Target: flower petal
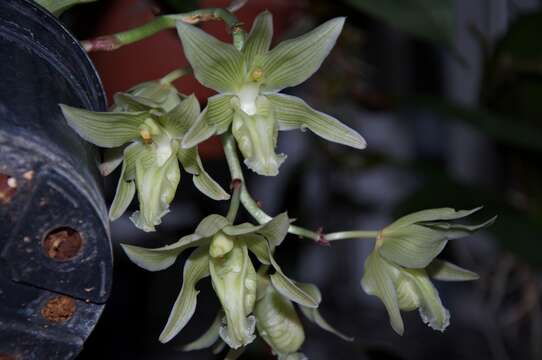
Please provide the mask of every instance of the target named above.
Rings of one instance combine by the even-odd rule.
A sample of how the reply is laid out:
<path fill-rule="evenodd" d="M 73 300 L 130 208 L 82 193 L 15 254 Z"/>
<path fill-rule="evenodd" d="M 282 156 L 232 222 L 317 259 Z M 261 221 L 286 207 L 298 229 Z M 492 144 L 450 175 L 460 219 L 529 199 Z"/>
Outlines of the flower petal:
<path fill-rule="evenodd" d="M 204 117 L 207 124 L 215 129 L 217 134 L 222 134 L 228 131 L 233 119 L 234 110 L 232 103 L 233 95 L 224 95 L 220 94 L 208 98 L 207 108 L 206 106 L 207 111 Z"/>
<path fill-rule="evenodd" d="M 159 118 L 160 123 L 164 127 L 171 137 L 179 139 L 183 137 L 193 125 L 196 121 L 200 113 L 200 106 L 197 99 L 193 94 L 185 99 L 173 109 Z"/>
<path fill-rule="evenodd" d="M 411 279 L 418 289 L 418 294 L 421 301 L 419 312 L 424 323 L 435 330 L 444 331 L 449 324 L 450 315 L 448 310 L 443 305 L 440 299 L 438 292 L 435 288 L 424 270 L 412 269 L 408 269 L 403 272 L 404 276 L 412 278 Z"/>
<path fill-rule="evenodd" d="M 255 270 L 248 254 L 248 248 L 244 245 L 236 244 L 230 252 L 222 258 L 210 258 L 209 266 L 213 287 L 221 303 L 226 315 L 226 326 L 219 330 L 220 337 L 232 348 L 236 349 L 249 344 L 255 339 L 254 333 L 255 325 L 255 320 L 253 316 L 247 316 L 252 312 L 256 296 L 256 284 L 257 279 Z"/>
<path fill-rule="evenodd" d="M 393 277 L 394 268 L 389 265 L 374 251 L 367 258 L 365 264 L 365 271 L 361 283 L 362 288 L 367 294 L 377 296 L 383 303 L 388 313 L 391 325 L 395 332 L 401 335 L 404 333 L 404 324 L 400 312 L 397 294 L 394 284 Z"/>
<path fill-rule="evenodd" d="M 423 222 L 439 221 L 448 220 L 456 220 L 461 218 L 466 217 L 482 209 L 482 207 L 478 207 L 470 210 L 456 210 L 452 208 L 442 208 L 428 209 L 409 214 L 400 218 L 387 227 L 386 229 L 394 229 L 413 224 Z"/>
<path fill-rule="evenodd" d="M 346 341 L 353 341 L 354 339 L 343 334 L 336 329 L 327 322 L 321 315 L 318 309 L 301 306 L 300 305 L 300 309 L 305 316 L 311 321 L 317 325 L 324 330 L 329 332 L 333 334 Z M 319 289 L 315 285 L 307 283 L 299 283 L 298 281 L 297 285 L 307 293 L 311 294 L 315 299 L 319 299 L 318 302 L 320 302 L 322 297 Z"/>
<path fill-rule="evenodd" d="M 292 280 L 285 275 L 280 267 L 272 256 L 272 251 L 266 239 L 261 236 L 253 234 L 249 234 L 242 237 L 250 251 L 255 254 L 261 263 L 267 265 L 272 265 L 276 272 L 270 276 L 271 283 L 277 291 L 290 300 L 304 306 L 315 308 L 319 306 L 320 299 L 314 297 L 302 289 Z"/>
<path fill-rule="evenodd" d="M 262 91 L 267 92 L 274 92 L 279 91 L 287 87 L 295 86 L 305 81 L 319 69 L 322 63 L 328 55 L 333 47 L 344 25 L 345 18 L 336 18 L 326 22 L 310 32 L 297 38 L 282 42 L 270 51 L 259 64 L 263 71 L 264 80 L 262 86 Z"/>
<path fill-rule="evenodd" d="M 185 55 L 194 71 L 195 77 L 205 86 L 221 93 L 233 93 L 237 91 L 242 84 L 244 79 L 243 66 L 243 59 L 242 55 L 233 45 L 225 43 L 213 37 L 205 32 L 194 26 L 178 22 L 177 25 L 178 32 L 181 39 Z"/>
<path fill-rule="evenodd" d="M 338 120 L 324 113 L 315 110 L 305 103 L 302 99 L 292 96 L 281 94 L 276 94 L 272 95 L 266 95 L 273 105 L 274 109 L 279 125 L 279 130 L 305 129 L 307 128 L 317 135 L 327 140 L 359 149 L 364 149 L 366 146 L 366 142 L 362 136 L 354 130 L 342 123 Z"/>
<path fill-rule="evenodd" d="M 221 230 L 226 226 L 230 224 L 228 220 L 224 217 L 220 215 L 215 214 L 211 214 L 203 219 L 196 228 L 195 233 L 202 237 L 211 237 L 216 233 Z"/>
<path fill-rule="evenodd" d="M 259 96 L 257 102 L 257 107 L 259 111 L 264 110 L 253 115 L 249 115 L 239 108 L 236 109 L 233 120 L 232 127 L 232 133 L 235 138 L 239 148 L 245 159 L 244 163 L 252 170 L 260 175 L 267 176 L 274 176 L 278 175 L 280 165 L 285 161 L 287 155 L 275 153 L 276 142 L 278 133 L 278 125 L 272 111 L 268 111 L 270 107 L 269 101 L 265 97 Z"/>
<path fill-rule="evenodd" d="M 185 171 L 193 175 L 193 182 L 197 189 L 214 200 L 228 200 L 230 196 L 205 170 L 199 156 L 197 147 L 187 149 L 179 148 L 177 154 L 178 157 Z"/>
<path fill-rule="evenodd" d="M 257 321 L 257 328 L 260 335 L 276 354 L 286 354 L 298 351 L 305 339 L 303 326 L 298 316 L 292 303 L 286 298 L 279 293 L 272 287 L 267 287 L 265 295 L 257 302 L 254 311 Z"/>
<path fill-rule="evenodd" d="M 161 167 L 155 163 L 149 166 L 139 159 L 136 162 L 136 183 L 140 208 L 140 211 L 136 211 L 130 218 L 137 227 L 147 232 L 155 230 L 155 226 L 161 224 L 161 219 L 169 210 L 169 206 L 175 195 L 180 179 L 180 170 L 178 161 L 176 156 L 171 156 Z"/>
<path fill-rule="evenodd" d="M 112 222 L 117 219 L 124 214 L 130 204 L 135 196 L 136 186 L 133 181 L 128 181 L 124 180 L 125 171 L 127 162 L 123 162 L 122 168 L 120 176 L 118 182 L 117 187 L 113 201 L 109 210 L 109 218 Z"/>
<path fill-rule="evenodd" d="M 108 176 L 122 163 L 123 159 L 123 154 L 125 147 L 121 146 L 122 147 L 108 148 L 104 149 L 103 162 L 99 165 L 99 169 L 102 176 Z"/>
<path fill-rule="evenodd" d="M 205 349 L 210 347 L 218 341 L 219 337 L 219 330 L 222 324 L 222 320 L 224 316 L 223 311 L 219 311 L 213 322 L 207 331 L 203 334 L 197 339 L 187 344 L 182 347 L 182 351 L 191 351 Z"/>
<path fill-rule="evenodd" d="M 185 326 L 194 314 L 196 308 L 198 292 L 195 287 L 198 281 L 209 275 L 209 262 L 208 249 L 205 247 L 200 247 L 193 252 L 187 260 L 184 267 L 183 276 L 183 282 L 181 290 L 176 300 L 167 322 L 159 338 L 160 342 L 165 343 L 169 341 L 179 333 Z"/>
<path fill-rule="evenodd" d="M 473 272 L 443 260 L 435 259 L 428 266 L 425 270 L 426 270 L 429 276 L 437 280 L 444 281 L 470 281 L 479 279 L 479 275 Z"/>
<path fill-rule="evenodd" d="M 419 225 L 414 224 L 407 227 L 402 227 L 389 232 L 386 229 L 382 236 L 384 239 L 381 246 L 377 251 L 386 259 L 396 264 L 409 268 L 424 268 L 436 258 L 442 251 L 447 244 L 447 240 L 445 232 L 435 230 Z"/>
<path fill-rule="evenodd" d="M 149 116 L 148 112 L 125 112 L 121 113 L 109 112 L 94 112 L 61 104 L 60 106 L 68 125 L 74 129 L 81 137 L 87 141 L 99 146 L 108 148 L 120 146 L 138 137 L 139 135 L 139 127 Z"/>
<path fill-rule="evenodd" d="M 259 56 L 262 56 L 266 54 L 271 44 L 273 33 L 273 23 L 272 14 L 267 11 L 264 11 L 255 18 L 252 28 L 246 40 L 245 45 L 242 51 L 245 57 L 245 62 L 249 68 L 252 66 L 253 60 Z"/>
<path fill-rule="evenodd" d="M 206 120 L 208 109 L 209 108 L 205 108 L 199 116 L 196 121 L 193 125 L 184 136 L 181 144 L 182 148 L 187 149 L 192 148 L 196 146 L 200 143 L 208 139 L 214 135 L 218 133 L 215 127 L 208 124 Z"/>
<path fill-rule="evenodd" d="M 205 243 L 205 240 L 196 234 L 192 234 L 183 237 L 178 241 L 172 244 L 159 248 L 150 249 L 127 244 L 121 244 L 123 249 L 132 262 L 141 267 L 149 271 L 159 271 L 167 268 L 172 265 L 180 254 L 185 250 L 189 248 L 199 246 Z"/>

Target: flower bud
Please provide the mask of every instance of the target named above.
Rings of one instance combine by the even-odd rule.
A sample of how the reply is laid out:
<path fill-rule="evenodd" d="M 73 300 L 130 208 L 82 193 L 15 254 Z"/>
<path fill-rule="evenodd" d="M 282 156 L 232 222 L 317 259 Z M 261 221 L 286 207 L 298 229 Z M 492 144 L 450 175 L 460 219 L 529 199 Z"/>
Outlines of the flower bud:
<path fill-rule="evenodd" d="M 302 345 L 305 339 L 303 327 L 292 303 L 275 290 L 272 286 L 268 286 L 265 291 L 265 295 L 256 304 L 254 311 L 257 321 L 257 328 L 260 335 L 271 347 L 274 353 L 283 356 L 290 354 L 296 353 Z"/>

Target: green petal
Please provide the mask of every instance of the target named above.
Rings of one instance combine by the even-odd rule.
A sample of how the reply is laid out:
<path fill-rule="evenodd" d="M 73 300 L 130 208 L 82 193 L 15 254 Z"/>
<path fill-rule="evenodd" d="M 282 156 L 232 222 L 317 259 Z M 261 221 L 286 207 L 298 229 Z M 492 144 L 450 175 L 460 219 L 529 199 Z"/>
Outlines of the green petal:
<path fill-rule="evenodd" d="M 85 140 L 99 146 L 108 148 L 121 146 L 139 136 L 139 127 L 149 116 L 148 112 L 126 112 L 122 113 L 102 112 L 92 112 L 87 110 L 76 108 L 61 104 L 60 107 L 69 125 Z"/>
<path fill-rule="evenodd" d="M 384 229 L 381 235 L 382 239 L 382 244 L 379 249 L 382 256 L 395 263 L 408 268 L 424 268 L 436 258 L 444 248 L 448 240 L 460 238 L 468 236 L 480 229 L 490 225 L 494 222 L 495 217 L 481 224 L 469 226 L 465 225 L 449 223 L 425 223 L 396 226 L 391 226 Z"/>
<path fill-rule="evenodd" d="M 466 237 L 483 228 L 485 228 L 493 224 L 496 220 L 498 216 L 496 216 L 480 224 L 474 225 L 467 225 L 451 223 L 444 223 L 440 222 L 430 223 L 423 223 L 423 225 L 432 229 L 445 232 L 447 238 L 451 240 Z"/>
<path fill-rule="evenodd" d="M 193 94 L 184 100 L 173 109 L 159 118 L 161 124 L 172 138 L 181 139 L 196 121 L 200 113 L 200 106 L 197 99 Z"/>
<path fill-rule="evenodd" d="M 188 131 L 183 138 L 182 143 L 182 148 L 187 149 L 192 148 L 203 142 L 218 133 L 215 127 L 208 124 L 206 120 L 208 109 L 206 107 L 196 120 L 196 121 L 193 125 Z"/>
<path fill-rule="evenodd" d="M 124 180 L 127 162 L 123 162 L 121 173 L 118 182 L 114 198 L 111 205 L 109 212 L 109 218 L 112 222 L 117 219 L 124 214 L 130 204 L 135 196 L 136 186 L 133 181 L 128 181 Z"/>
<path fill-rule="evenodd" d="M 424 268 L 439 255 L 447 244 L 447 239 L 445 233 L 441 231 L 438 231 L 416 224 L 400 228 L 391 232 L 386 232 L 382 234 L 383 240 L 382 245 L 378 250 L 381 255 L 388 260 L 399 265 L 409 268 Z"/>
<path fill-rule="evenodd" d="M 364 149 L 366 146 L 366 142 L 363 137 L 354 130 L 342 123 L 338 120 L 328 115 L 313 109 L 305 103 L 302 99 L 292 96 L 281 94 L 267 95 L 274 107 L 275 113 L 278 120 L 280 130 L 305 129 L 307 128 L 317 135 L 327 140 L 359 149 Z"/>
<path fill-rule="evenodd" d="M 205 277 L 209 276 L 209 262 L 208 249 L 205 247 L 200 247 L 193 252 L 187 260 L 184 267 L 183 276 L 183 282 L 181 290 L 177 298 L 170 314 L 166 325 L 159 338 L 160 342 L 165 343 L 169 341 L 179 333 L 183 329 L 195 312 L 198 292 L 195 287 L 198 281 Z"/>
<path fill-rule="evenodd" d="M 211 258 L 209 266 L 213 287 L 221 303 L 226 315 L 227 325 L 221 328 L 219 332 L 222 339 L 232 348 L 236 349 L 252 342 L 255 338 L 254 334 L 255 320 L 253 316 L 247 316 L 252 312 L 256 297 L 257 276 L 249 256 L 247 246 L 236 244 L 230 252 L 223 258 Z"/>
<path fill-rule="evenodd" d="M 136 226 L 145 231 L 154 231 L 156 225 L 159 225 L 163 216 L 169 212 L 169 205 L 175 195 L 180 179 L 180 173 L 179 164 L 176 156 L 171 156 L 164 165 L 159 166 L 155 163 L 149 166 L 138 159 L 136 162 L 136 183 L 138 194 L 140 209 L 131 216 L 131 219 Z"/>
<path fill-rule="evenodd" d="M 435 330 L 444 331 L 449 324 L 450 315 L 447 309 L 443 306 L 438 293 L 424 270 L 410 270 L 410 269 L 403 272 L 404 276 L 409 277 L 416 286 L 421 303 L 419 309 L 420 315 L 424 323 Z"/>
<path fill-rule="evenodd" d="M 319 304 L 316 298 L 315 299 L 309 294 L 299 287 L 290 279 L 284 274 L 276 262 L 271 257 L 271 262 L 273 266 L 276 271 L 277 272 L 270 276 L 271 282 L 274 288 L 280 293 L 284 296 L 292 301 L 304 306 L 311 308 L 317 308 Z"/>
<path fill-rule="evenodd" d="M 272 287 L 268 287 L 265 294 L 256 304 L 254 311 L 257 321 L 257 328 L 260 335 L 272 349 L 274 353 L 278 354 L 291 353 L 298 351 L 305 339 L 303 327 L 292 303 L 286 298 L 279 293 Z"/>
<path fill-rule="evenodd" d="M 159 248 L 150 249 L 126 244 L 121 244 L 123 249 L 132 262 L 141 267 L 149 271 L 159 271 L 167 268 L 172 265 L 183 251 L 189 248 L 199 246 L 205 243 L 205 240 L 195 234 L 185 236 L 175 243 Z"/>
<path fill-rule="evenodd" d="M 261 64 L 264 74 L 264 81 L 262 85 L 262 91 L 267 92 L 272 92 L 279 91 L 287 87 L 295 86 L 305 81 L 319 69 L 322 63 L 334 46 L 344 24 L 345 18 L 335 18 L 321 25 L 312 31 L 300 37 L 282 42 L 268 53 L 262 61 Z"/>
<path fill-rule="evenodd" d="M 221 93 L 233 93 L 237 91 L 244 81 L 243 60 L 242 55 L 233 45 L 222 42 L 196 27 L 179 22 L 177 24 L 178 33 L 181 39 L 185 55 L 194 71 L 195 77 L 205 86 Z"/>
<path fill-rule="evenodd" d="M 260 175 L 269 176 L 274 176 L 278 175 L 280 166 L 286 158 L 286 154 L 275 154 L 276 141 L 278 133 L 278 124 L 272 112 L 268 112 L 269 102 L 266 98 L 259 96 L 257 102 L 257 110 L 264 109 L 265 113 L 257 113 L 254 115 L 248 115 L 242 110 L 238 108 L 235 112 L 232 125 L 232 132 L 235 138 L 239 148 L 245 159 L 244 162 L 249 168 Z"/>
<path fill-rule="evenodd" d="M 160 103 L 150 99 L 140 96 L 134 95 L 129 93 L 119 92 L 114 95 L 114 104 L 111 110 L 117 112 L 138 112 L 151 110 L 160 108 Z"/>
<path fill-rule="evenodd" d="M 321 328 L 333 334 L 346 341 L 353 341 L 354 339 L 343 334 L 336 329 L 327 322 L 321 315 L 317 308 L 309 308 L 304 306 L 300 306 L 300 309 L 305 316 L 311 321 L 317 325 Z M 315 285 L 306 283 L 299 283 L 298 281 L 297 285 L 307 293 L 311 294 L 312 296 L 320 302 L 322 297 L 319 289 Z"/>
<path fill-rule="evenodd" d="M 219 330 L 222 324 L 222 320 L 224 316 L 223 311 L 219 311 L 213 322 L 207 331 L 203 334 L 197 339 L 190 343 L 183 346 L 181 351 L 191 351 L 205 349 L 210 347 L 218 341 L 219 337 Z"/>
<path fill-rule="evenodd" d="M 206 217 L 200 222 L 195 231 L 195 233 L 204 238 L 213 236 L 216 233 L 221 230 L 226 226 L 230 224 L 228 220 L 224 216 L 213 214 Z"/>
<path fill-rule="evenodd" d="M 113 172 L 123 161 L 123 155 L 125 147 L 121 146 L 122 147 L 108 148 L 104 149 L 103 162 L 99 165 L 99 169 L 102 176 L 107 176 Z"/>
<path fill-rule="evenodd" d="M 154 80 L 138 84 L 130 89 L 129 93 L 139 99 L 144 99 L 150 104 L 157 104 L 162 109 L 167 112 L 172 110 L 181 103 L 185 96 L 179 93 L 174 85 L 168 83 L 164 83 L 159 80 Z"/>
<path fill-rule="evenodd" d="M 204 118 L 207 124 L 212 127 L 216 129 L 216 134 L 222 134 L 228 131 L 233 119 L 234 110 L 232 104 L 233 95 L 223 95 L 219 94 L 208 98 L 207 111 Z"/>
<path fill-rule="evenodd" d="M 426 269 L 429 276 L 437 280 L 444 281 L 470 281 L 479 279 L 479 275 L 473 272 L 466 269 L 460 267 L 454 264 L 441 260 L 435 259 L 430 263 Z"/>
<path fill-rule="evenodd" d="M 263 225 L 257 232 L 260 235 L 264 236 L 267 240 L 272 248 L 280 245 L 285 238 L 288 233 L 288 229 L 290 225 L 290 220 L 286 212 L 285 212 L 278 215 Z"/>
<path fill-rule="evenodd" d="M 272 275 L 270 277 L 271 282 L 277 291 L 292 301 L 304 306 L 315 308 L 319 306 L 320 299 L 314 297 L 297 286 L 295 282 L 287 277 L 272 256 L 272 251 L 266 239 L 261 236 L 254 234 L 243 235 L 242 238 L 246 243 L 251 252 L 255 254 L 260 262 L 266 265 L 272 265 L 276 272 Z"/>
<path fill-rule="evenodd" d="M 177 155 L 185 170 L 189 173 L 193 175 L 193 182 L 197 189 L 214 200 L 228 200 L 230 196 L 205 170 L 198 153 L 197 147 L 187 149 L 179 148 Z"/>
<path fill-rule="evenodd" d="M 251 67 L 254 59 L 267 53 L 271 44 L 273 33 L 273 23 L 272 14 L 267 11 L 264 11 L 255 18 L 252 28 L 248 36 L 243 49 L 246 64 Z"/>
<path fill-rule="evenodd" d="M 393 272 L 397 270 L 382 260 L 376 251 L 370 254 L 366 260 L 365 265 L 365 270 L 361 285 L 363 289 L 367 294 L 377 296 L 383 303 L 388 313 L 391 325 L 395 332 L 401 335 L 404 333 L 404 324 L 400 312 L 397 294 L 393 280 L 397 275 Z"/>
<path fill-rule="evenodd" d="M 456 220 L 461 218 L 466 217 L 482 209 L 482 207 L 478 207 L 470 210 L 460 210 L 458 211 L 452 208 L 443 208 L 429 209 L 416 212 L 402 217 L 397 220 L 385 229 L 394 229 L 413 224 L 423 222 L 439 221 L 448 220 Z"/>

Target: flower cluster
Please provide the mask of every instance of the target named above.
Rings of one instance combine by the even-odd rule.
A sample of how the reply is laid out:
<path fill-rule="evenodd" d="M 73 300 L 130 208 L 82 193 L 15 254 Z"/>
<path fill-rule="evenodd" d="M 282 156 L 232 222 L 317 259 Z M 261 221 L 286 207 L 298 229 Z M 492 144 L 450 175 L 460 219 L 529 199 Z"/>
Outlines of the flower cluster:
<path fill-rule="evenodd" d="M 256 226 L 248 223 L 233 225 L 224 217 L 214 214 L 203 219 L 193 233 L 182 238 L 176 243 L 160 248 L 150 249 L 129 245 L 122 245 L 125 252 L 134 263 L 149 271 L 159 271 L 171 266 L 182 252 L 189 248 L 196 248 L 189 257 L 184 266 L 182 287 L 166 325 L 158 340 L 168 342 L 183 329 L 195 312 L 198 292 L 195 285 L 202 279 L 210 276 L 213 288 L 222 306 L 216 321 L 201 338 L 186 346 L 184 350 L 194 350 L 210 347 L 220 339 L 232 349 L 239 349 L 251 343 L 255 338 L 256 330 L 279 357 L 292 359 L 302 355 L 298 352 L 305 339 L 304 331 L 293 305 L 295 302 L 308 318 L 323 328 L 345 339 L 349 339 L 334 329 L 322 318 L 317 309 L 321 301 L 321 294 L 315 285 L 293 281 L 285 275 L 273 257 L 273 249 L 282 242 L 287 233 L 290 222 L 286 214 L 281 214 L 263 225 Z M 257 273 L 249 256 L 250 251 L 262 265 Z M 267 272 L 269 266 L 274 269 L 274 273 L 268 276 Z"/>
<path fill-rule="evenodd" d="M 109 214 L 111 220 L 117 219 L 126 211 L 137 191 L 140 209 L 131 216 L 131 220 L 139 228 L 145 231 L 154 231 L 156 225 L 161 224 L 161 219 L 169 210 L 169 206 L 175 195 L 180 179 L 180 161 L 185 171 L 193 175 L 194 185 L 203 193 L 215 200 L 228 200 L 229 196 L 208 174 L 204 169 L 196 147 L 183 148 L 180 145 L 190 127 L 194 124 L 200 113 L 199 103 L 194 95 L 186 96 L 178 93 L 174 86 L 165 81 L 151 81 L 139 85 L 125 93 L 117 93 L 114 98 L 114 104 L 109 112 L 93 112 L 64 105 L 61 108 L 68 123 L 82 138 L 98 146 L 106 148 L 103 162 L 100 167 L 103 176 L 108 175 L 122 163 L 122 169 L 115 196 Z"/>
<path fill-rule="evenodd" d="M 466 217 L 480 209 L 456 211 L 450 208 L 424 210 L 402 217 L 382 230 L 379 234 L 374 250 L 368 257 L 365 263 L 365 270 L 361 285 L 366 293 L 379 297 L 384 304 L 389 315 L 392 328 L 401 336 L 404 331 L 404 325 L 399 310 L 408 311 L 419 309 L 421 319 L 433 329 L 444 331 L 449 324 L 449 312 L 443 305 L 437 291 L 431 282 L 429 277 L 444 281 L 467 281 L 479 278 L 476 274 L 445 261 L 435 259 L 441 252 L 449 240 L 465 237 L 493 223 L 495 218 L 478 225 L 463 225 L 448 221 Z"/>

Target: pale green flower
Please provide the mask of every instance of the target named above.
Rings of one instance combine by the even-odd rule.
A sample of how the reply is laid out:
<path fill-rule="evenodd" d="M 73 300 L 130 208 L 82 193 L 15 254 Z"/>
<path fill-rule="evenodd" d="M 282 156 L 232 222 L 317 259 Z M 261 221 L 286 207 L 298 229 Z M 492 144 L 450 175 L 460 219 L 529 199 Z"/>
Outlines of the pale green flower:
<path fill-rule="evenodd" d="M 122 169 L 115 197 L 110 209 L 109 216 L 111 220 L 117 219 L 126 211 L 137 191 L 140 210 L 131 215 L 131 219 L 137 227 L 145 231 L 152 231 L 161 223 L 161 219 L 169 210 L 169 206 L 175 195 L 180 179 L 179 160 L 185 171 L 193 175 L 193 182 L 198 189 L 215 200 L 226 200 L 230 197 L 204 170 L 196 146 L 185 149 L 180 147 L 180 143 L 200 113 L 199 103 L 193 95 L 188 97 L 179 94 L 173 86 L 156 81 L 151 81 L 137 86 L 126 93 L 115 94 L 115 103 L 110 112 L 94 112 L 62 105 L 61 107 L 68 124 L 84 139 L 98 146 L 106 148 L 100 170 L 104 176 L 108 175 L 122 163 Z"/>
<path fill-rule="evenodd" d="M 186 351 L 207 348 L 219 341 L 223 341 L 232 349 L 238 350 L 254 341 L 256 327 L 264 340 L 268 342 L 280 358 L 294 358 L 304 339 L 304 333 L 298 318 L 292 319 L 292 302 L 297 303 L 304 314 L 311 320 L 323 328 L 345 339 L 349 339 L 330 326 L 320 315 L 317 308 L 321 300 L 321 294 L 314 285 L 295 282 L 287 277 L 273 258 L 272 249 L 279 245 L 286 236 L 290 222 L 286 214 L 282 214 L 263 225 L 255 226 L 247 223 L 233 226 L 226 218 L 219 215 L 211 215 L 202 220 L 193 234 L 184 237 L 174 244 L 155 249 L 149 249 L 123 244 L 123 249 L 133 262 L 150 271 L 159 271 L 171 266 L 182 252 L 189 248 L 196 247 L 195 251 L 190 255 L 184 267 L 182 288 L 159 340 L 164 343 L 169 341 L 183 329 L 194 314 L 198 292 L 195 287 L 199 280 L 210 276 L 214 290 L 220 301 L 222 308 L 210 329 L 197 340 L 185 346 Z M 250 251 L 261 264 L 272 267 L 275 272 L 271 275 L 257 275 L 249 255 Z"/>
<path fill-rule="evenodd" d="M 278 94 L 282 89 L 298 85 L 303 82 L 316 72 L 333 47 L 343 27 L 344 18 L 337 18 L 329 21 L 303 36 L 283 42 L 270 50 L 270 46 L 273 33 L 271 13 L 263 12 L 256 18 L 243 50 L 239 51 L 233 45 L 222 42 L 193 26 L 181 23 L 177 25 L 185 54 L 193 69 L 196 78 L 207 87 L 220 93 L 208 99 L 208 105 L 182 142 L 182 147 L 191 147 L 214 135 L 221 134 L 231 130 L 245 159 L 245 165 L 260 175 L 275 176 L 286 155 L 275 153 L 279 130 L 308 129 L 327 140 L 362 149 L 366 146 L 365 140 L 355 131 L 332 117 L 313 109 L 302 100 L 293 96 Z"/>
<path fill-rule="evenodd" d="M 365 271 L 361 285 L 366 293 L 379 297 L 384 304 L 389 315 L 392 328 L 399 334 L 403 334 L 405 328 L 399 310 L 408 311 L 419 309 L 422 320 L 433 329 L 443 331 L 449 324 L 450 315 L 448 310 L 444 307 L 437 291 L 429 278 L 445 281 L 465 281 L 474 280 L 479 277 L 474 273 L 447 262 L 435 259 L 445 246 L 448 240 L 464 237 L 493 223 L 495 218 L 481 224 L 471 226 L 454 223 L 448 221 L 463 218 L 481 209 L 455 211 L 450 208 L 442 208 L 421 211 L 403 217 L 391 224 L 380 232 L 374 250 L 365 261 Z"/>

